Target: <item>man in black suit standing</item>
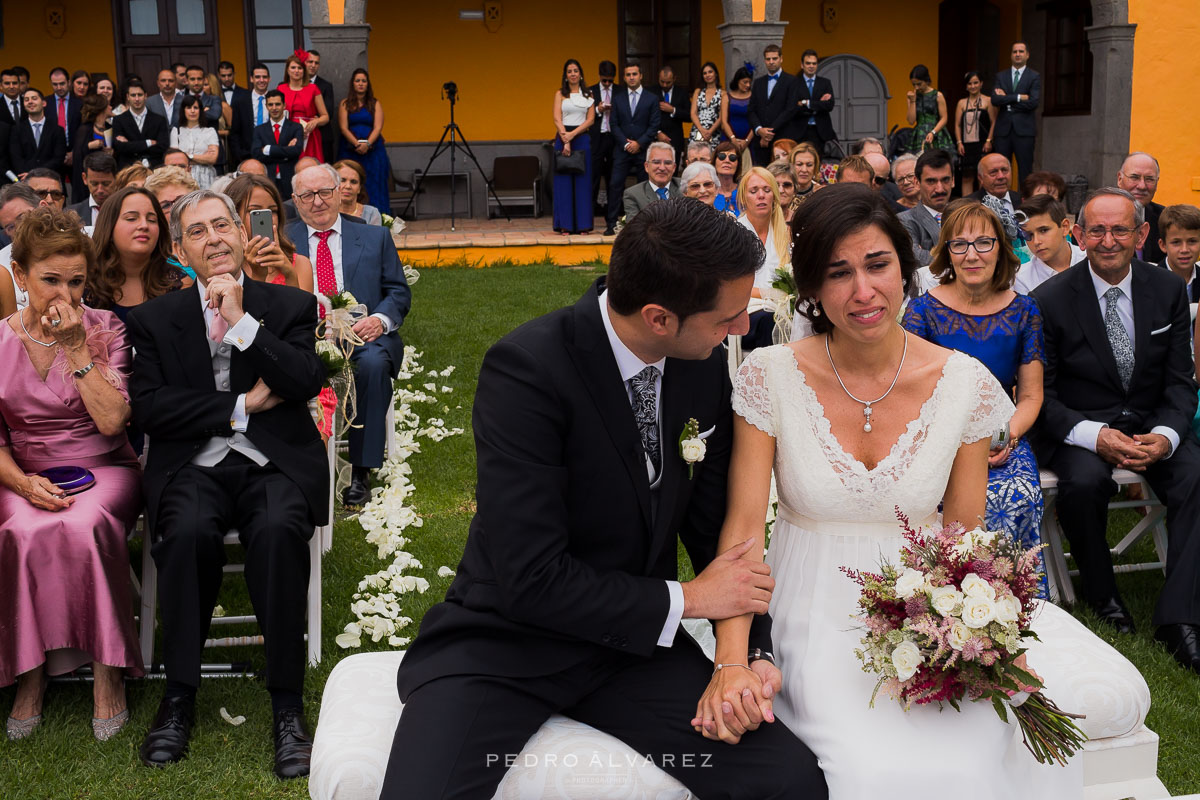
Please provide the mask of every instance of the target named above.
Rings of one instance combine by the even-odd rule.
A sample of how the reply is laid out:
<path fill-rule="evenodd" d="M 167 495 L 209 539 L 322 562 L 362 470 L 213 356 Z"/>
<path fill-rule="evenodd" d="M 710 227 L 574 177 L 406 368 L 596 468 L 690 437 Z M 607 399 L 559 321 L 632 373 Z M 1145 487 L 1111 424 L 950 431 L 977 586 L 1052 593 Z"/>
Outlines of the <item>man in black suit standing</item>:
<path fill-rule="evenodd" d="M 318 75 L 320 64 L 320 53 L 315 50 L 307 50 L 308 56 L 305 62 L 307 76 L 318 87 L 331 121 L 322 128 L 322 146 L 325 163 L 335 163 L 338 159 L 338 142 L 340 141 L 339 114 L 333 86 L 329 81 Z"/>
<path fill-rule="evenodd" d="M 982 203 L 985 195 L 991 195 L 1011 214 L 1021 206 L 1020 194 L 1010 189 L 1011 177 L 1011 164 L 1008 157 L 997 153 L 990 153 L 982 157 L 977 167 L 977 177 L 981 187 L 967 197 Z"/>
<path fill-rule="evenodd" d="M 800 109 L 794 76 L 784 71 L 782 65 L 782 51 L 778 45 L 768 45 L 763 52 L 766 73 L 753 81 L 748 110 L 748 118 L 752 134 L 750 146 L 753 164 L 765 167 L 772 159 L 772 142 L 777 139 L 796 139 L 798 131 L 794 121 Z"/>
<path fill-rule="evenodd" d="M 797 76 L 799 132 L 797 141 L 811 141 L 822 154 L 825 143 L 836 138 L 830 115 L 835 105 L 832 83 L 826 78 L 817 75 L 819 60 L 817 52 L 811 48 L 802 53 L 802 74 Z"/>
<path fill-rule="evenodd" d="M 202 189 L 180 198 L 173 207 L 170 227 L 176 258 L 196 272 L 197 282 L 190 289 L 169 293 L 139 306 L 128 317 L 128 331 L 136 352 L 130 390 L 134 419 L 153 441 L 145 471 L 148 519 L 157 569 L 166 677 L 165 697 L 138 753 L 143 765 L 160 767 L 184 759 L 193 723 L 201 653 L 225 564 L 224 534 L 236 527 L 245 550 L 245 579 L 266 646 L 266 681 L 274 712 L 275 772 L 281 779 L 307 775 L 312 742 L 304 726 L 301 697 L 305 666 L 305 606 L 310 566 L 308 542 L 318 521 L 328 519 L 328 467 L 325 448 L 307 406 L 325 381 L 325 371 L 314 350 L 316 296 L 293 288 L 245 279 L 242 269 L 246 235 L 231 199 Z"/>
<path fill-rule="evenodd" d="M 642 74 L 640 64 L 626 64 L 624 71 L 625 86 L 614 92 L 611 118 L 614 149 L 613 167 L 608 185 L 608 192 L 605 235 L 614 235 L 616 222 L 623 212 L 623 195 L 627 176 L 632 172 L 637 182 L 646 180 L 644 164 L 646 147 L 657 138 L 661 117 L 659 96 L 642 86 Z"/>
<path fill-rule="evenodd" d="M 1041 84 L 1040 74 L 1028 67 L 1029 52 L 1024 42 L 1015 42 L 1011 51 L 1011 68 L 997 73 L 991 100 L 998 113 L 993 134 L 993 150 L 1007 158 L 1015 154 L 1019 175 L 1022 181 L 1033 171 L 1033 161 L 1037 128 L 1035 112 L 1040 100 Z"/>
<path fill-rule="evenodd" d="M 227 155 L 227 171 L 233 171 L 236 165 L 246 158 L 252 129 L 246 132 L 246 139 L 242 139 L 238 127 L 250 119 L 247 115 L 250 95 L 249 90 L 236 84 L 234 65 L 228 61 L 221 61 L 218 66 L 218 79 L 221 85 L 220 97 L 232 110 L 229 130 L 221 131 L 222 137 Z"/>
<path fill-rule="evenodd" d="M 690 95 L 684 88 L 677 85 L 675 73 L 668 64 L 659 71 L 659 85 L 657 90 L 660 97 L 659 105 L 660 117 L 657 140 L 671 145 L 677 160 L 683 157 L 685 141 L 683 130 L 684 121 L 690 120 Z"/>
<path fill-rule="evenodd" d="M 63 129 L 67 149 L 64 159 L 63 177 L 68 177 L 73 160 L 73 137 L 81 124 L 82 99 L 71 90 L 70 76 L 64 67 L 56 67 L 48 74 L 53 94 L 47 98 L 45 113 L 51 124 Z"/>
<path fill-rule="evenodd" d="M 473 412 L 477 459 L 477 509 L 458 571 L 444 601 L 429 611 L 397 674 L 398 690 L 404 701 L 381 797 L 489 797 L 506 772 L 506 754 L 516 754 L 552 713 L 562 713 L 623 740 L 700 795 L 727 798 L 826 798 L 824 779 L 812 753 L 779 722 L 756 703 L 747 703 L 751 723 L 735 748 L 688 729 L 714 666 L 680 629 L 680 618 L 724 619 L 754 612 L 750 653 L 737 666 L 778 690 L 781 675 L 771 662 L 768 605 L 772 582 L 761 565 L 740 558 L 749 541 L 717 556 L 732 438 L 731 388 L 722 340 L 748 330 L 746 307 L 764 249 L 751 231 L 699 201 L 684 198 L 651 203 L 617 236 L 607 276 L 597 280 L 576 304 L 531 321 L 493 346 L 483 360 Z M 676 440 L 690 418 L 707 434 L 704 460 L 685 464 Z M 678 539 L 688 550 L 698 578 L 681 584 L 677 579 Z"/>
<path fill-rule="evenodd" d="M 251 148 L 254 128 L 266 122 L 269 116 L 266 107 L 266 94 L 271 90 L 269 68 L 261 62 L 253 65 L 250 71 L 250 80 L 251 88 L 235 95 L 235 102 L 231 103 L 232 115 L 229 138 L 231 151 L 236 153 L 236 157 L 231 159 L 231 163 L 239 164 L 246 159 L 252 157 Z"/>
<path fill-rule="evenodd" d="M 616 66 L 612 61 L 602 60 L 598 68 L 599 82 L 589 88 L 595 104 L 596 120 L 589 130 L 592 162 L 592 193 L 593 207 L 599 214 L 598 196 L 601 178 L 608 182 L 611 175 L 614 153 L 614 141 L 611 122 Z M 611 185 L 607 192 L 611 193 Z"/>
<path fill-rule="evenodd" d="M 0 91 L 4 95 L 0 104 L 0 121 L 14 127 L 24 116 L 24 112 L 21 97 L 20 82 L 17 73 L 11 69 L 0 70 Z"/>
<path fill-rule="evenodd" d="M 34 88 L 28 88 L 23 95 L 25 118 L 20 121 L 12 132 L 9 151 L 12 171 L 21 179 L 29 170 L 39 167 L 46 168 L 61 173 L 66 152 L 66 141 L 62 129 L 50 123 L 45 114 L 45 100 L 41 92 Z"/>
<path fill-rule="evenodd" d="M 145 90 L 140 80 L 130 79 L 127 84 L 126 95 L 127 112 L 113 118 L 113 149 L 119 170 L 133 163 L 141 162 L 152 168 L 161 165 L 164 152 L 169 144 L 170 131 L 166 119 L 148 110 Z"/>
<path fill-rule="evenodd" d="M 1165 580 L 1153 616 L 1156 635 L 1184 666 L 1200 673 L 1200 492 L 1200 447 L 1190 427 L 1198 406 L 1191 354 L 1189 309 L 1183 282 L 1168 270 L 1133 259 L 1148 233 L 1142 211 L 1128 191 L 1107 187 L 1091 193 L 1074 227 L 1075 238 L 1083 244 L 1088 258 L 1047 280 L 1031 292 L 1042 310 L 1045 342 L 1045 397 L 1034 440 L 1039 462 L 1058 474 L 1058 515 L 1081 573 L 1084 601 L 1106 622 L 1121 632 L 1133 632 L 1133 619 L 1118 594 L 1106 533 L 1108 500 L 1118 489 L 1110 474 L 1114 466 L 1142 473 L 1166 506 L 1169 537 Z"/>
<path fill-rule="evenodd" d="M 1144 210 L 1146 222 L 1149 226 L 1149 233 L 1144 243 L 1136 252 L 1137 258 L 1152 263 L 1158 263 L 1163 261 L 1165 254 L 1159 245 L 1160 233 L 1158 221 L 1165 206 L 1154 202 L 1160 175 L 1159 162 L 1151 155 L 1144 152 L 1132 152 L 1124 161 L 1118 173 L 1117 180 L 1118 187 L 1129 192 Z"/>

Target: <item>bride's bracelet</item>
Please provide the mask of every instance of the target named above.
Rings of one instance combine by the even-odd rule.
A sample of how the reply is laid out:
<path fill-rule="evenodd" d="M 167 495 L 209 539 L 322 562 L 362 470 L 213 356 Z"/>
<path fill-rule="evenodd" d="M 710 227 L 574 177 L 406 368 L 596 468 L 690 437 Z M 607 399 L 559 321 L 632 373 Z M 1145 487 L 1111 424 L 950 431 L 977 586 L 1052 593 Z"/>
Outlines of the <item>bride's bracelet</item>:
<path fill-rule="evenodd" d="M 747 669 L 752 669 L 747 664 L 735 663 L 715 663 L 713 673 L 714 675 L 721 670 L 727 667 L 739 667 Z"/>

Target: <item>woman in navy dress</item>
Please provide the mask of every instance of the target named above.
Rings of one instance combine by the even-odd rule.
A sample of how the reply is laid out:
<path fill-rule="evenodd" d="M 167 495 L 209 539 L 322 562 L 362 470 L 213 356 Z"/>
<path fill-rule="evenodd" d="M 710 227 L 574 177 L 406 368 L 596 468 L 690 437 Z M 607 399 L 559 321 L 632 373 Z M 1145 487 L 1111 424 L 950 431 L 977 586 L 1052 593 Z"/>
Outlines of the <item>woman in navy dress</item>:
<path fill-rule="evenodd" d="M 383 214 L 391 214 L 389 189 L 390 165 L 382 135 L 384 116 L 382 104 L 373 94 L 368 71 L 360 68 L 353 71 L 347 96 L 339 105 L 339 125 L 342 132 L 340 158 L 357 161 L 363 168 L 366 175 L 365 186 L 369 205 L 373 206 Z"/>
<path fill-rule="evenodd" d="M 977 202 L 963 203 L 946 215 L 930 269 L 940 284 L 909 303 L 902 323 L 907 330 L 930 341 L 967 354 L 982 362 L 1011 396 L 1015 393 L 1016 407 L 1005 443 L 994 446 L 990 455 L 986 523 L 988 530 L 1006 531 L 1026 548 L 1040 544 L 1039 532 L 1043 509 L 1038 468 L 1030 445 L 1024 438 L 1039 414 L 1043 397 L 1044 350 L 1041 315 L 1034 300 L 1016 293 L 1010 288 L 1019 264 L 1001 222 L 994 212 Z M 1043 574 L 1040 596 L 1047 597 L 1046 579 Z"/>
<path fill-rule="evenodd" d="M 553 226 L 555 231 L 566 235 L 574 233 L 590 233 L 593 228 L 593 212 L 591 200 L 591 166 L 590 143 L 587 132 L 595 120 L 594 100 L 586 88 L 581 65 L 576 59 L 569 59 L 564 63 L 561 87 L 553 95 L 553 117 L 557 133 L 554 143 L 555 154 L 569 155 L 573 152 L 582 153 L 583 171 L 578 173 L 566 173 L 555 170 L 553 189 Z"/>

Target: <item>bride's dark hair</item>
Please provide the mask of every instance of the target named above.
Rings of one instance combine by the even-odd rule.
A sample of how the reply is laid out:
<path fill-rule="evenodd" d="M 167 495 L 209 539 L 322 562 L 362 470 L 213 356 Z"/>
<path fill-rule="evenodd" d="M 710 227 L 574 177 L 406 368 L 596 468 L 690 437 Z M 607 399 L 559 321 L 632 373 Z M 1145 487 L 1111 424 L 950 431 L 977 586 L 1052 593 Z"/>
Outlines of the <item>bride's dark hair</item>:
<path fill-rule="evenodd" d="M 913 253 L 911 238 L 881 195 L 863 184 L 845 183 L 833 185 L 813 194 L 796 211 L 791 222 L 792 238 L 791 263 L 799 301 L 814 297 L 824 282 L 828 263 L 837 244 L 844 238 L 868 226 L 876 225 L 887 234 L 898 256 L 905 295 L 911 294 L 915 273 L 920 266 Z M 833 327 L 818 304 L 807 304 L 800 312 L 812 322 L 814 333 L 828 333 Z"/>

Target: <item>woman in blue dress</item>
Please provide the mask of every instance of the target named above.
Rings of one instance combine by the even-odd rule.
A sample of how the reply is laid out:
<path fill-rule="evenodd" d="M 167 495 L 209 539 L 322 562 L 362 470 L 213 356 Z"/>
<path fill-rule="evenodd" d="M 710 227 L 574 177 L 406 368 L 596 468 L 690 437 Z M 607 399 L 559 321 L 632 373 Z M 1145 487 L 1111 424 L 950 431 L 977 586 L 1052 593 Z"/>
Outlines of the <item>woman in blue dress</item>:
<path fill-rule="evenodd" d="M 580 63 L 574 59 L 569 59 L 564 63 L 561 86 L 553 95 L 553 118 L 557 133 L 554 143 L 554 153 L 569 156 L 574 152 L 582 155 L 582 170 L 578 172 L 567 172 L 559 170 L 556 163 L 553 187 L 553 226 L 555 231 L 567 235 L 575 233 L 590 233 L 593 229 L 591 163 L 589 130 L 595 120 L 594 99 L 587 89 Z"/>
<path fill-rule="evenodd" d="M 729 94 L 721 109 L 722 128 L 727 138 L 736 145 L 739 153 L 745 150 L 750 131 L 750 124 L 748 118 L 748 109 L 752 80 L 751 73 L 744 67 L 740 67 L 733 75 L 729 85 Z"/>
<path fill-rule="evenodd" d="M 341 141 L 340 158 L 353 160 L 361 164 L 366 174 L 365 186 L 369 204 L 384 214 L 391 215 L 390 200 L 390 164 L 382 134 L 384 122 L 384 113 L 381 102 L 373 95 L 369 74 L 365 69 L 360 68 L 353 71 L 347 96 L 339 105 L 339 123 L 342 135 Z"/>
<path fill-rule="evenodd" d="M 1015 393 L 1016 409 L 1001 445 L 995 439 L 990 458 L 986 520 L 987 529 L 1006 531 L 1027 548 L 1040 544 L 1039 532 L 1043 509 L 1038 468 L 1031 447 L 1024 437 L 1038 417 L 1043 399 L 1044 352 L 1041 316 L 1035 301 L 1010 289 L 1019 264 L 1000 218 L 980 203 L 964 202 L 946 214 L 930 268 L 940 284 L 909 303 L 902 323 L 908 331 L 938 344 L 970 355 L 982 362 L 1011 396 Z M 1040 596 L 1048 596 L 1044 568 Z"/>

